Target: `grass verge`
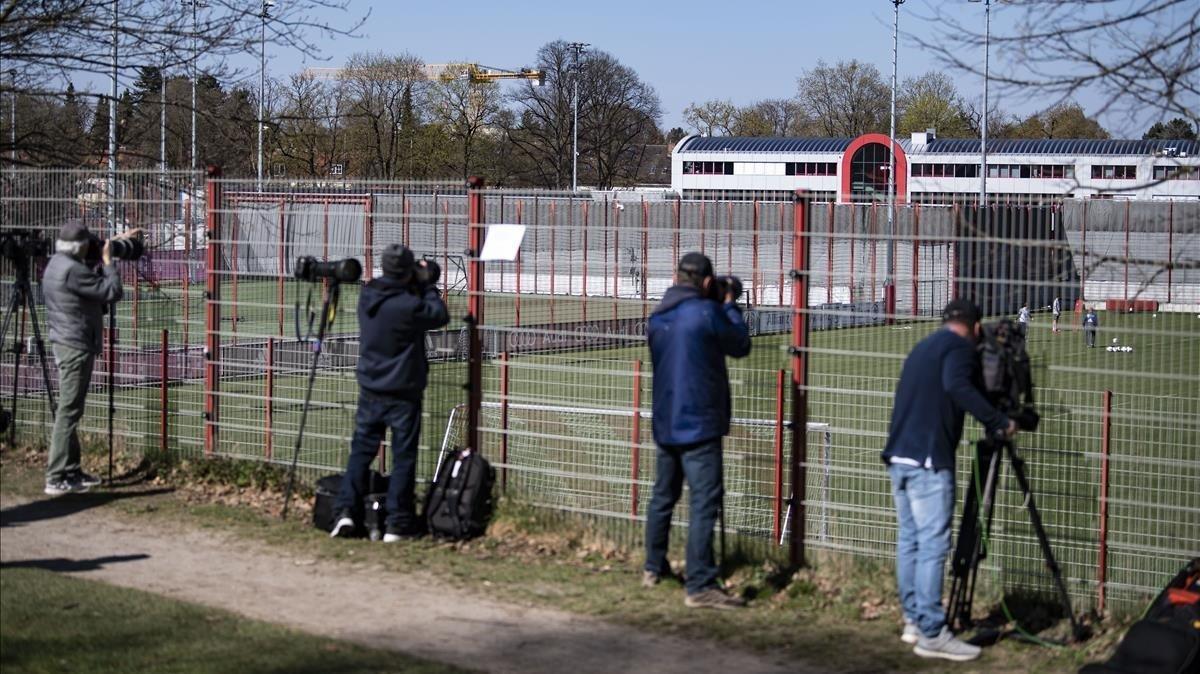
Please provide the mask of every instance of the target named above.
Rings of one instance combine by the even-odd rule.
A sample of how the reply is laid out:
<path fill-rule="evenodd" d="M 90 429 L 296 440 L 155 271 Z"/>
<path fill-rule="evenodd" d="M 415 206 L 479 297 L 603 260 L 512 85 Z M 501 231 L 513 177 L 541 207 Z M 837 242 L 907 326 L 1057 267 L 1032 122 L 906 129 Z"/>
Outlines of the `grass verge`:
<path fill-rule="evenodd" d="M 395 672 L 434 674 L 464 671 L 448 666 L 306 634 L 258 621 L 245 619 L 228 612 L 161 597 L 150 593 L 72 577 L 44 569 L 6 567 L 0 570 L 0 608 L 4 613 L 0 628 L 0 669 L 9 674 L 24 672 L 125 672 L 148 671 L 185 674 L 215 672 L 289 672 L 293 674 Z"/>
<path fill-rule="evenodd" d="M 230 501 L 224 484 L 186 484 L 190 471 L 178 468 L 169 473 L 179 488 L 169 493 L 139 495 L 144 486 L 126 487 L 128 498 L 113 498 L 103 492 L 81 496 L 119 517 L 158 527 L 180 526 L 214 530 L 259 544 L 273 554 L 375 565 L 392 573 L 431 572 L 445 582 L 516 604 L 553 607 L 661 633 L 722 642 L 740 648 L 809 663 L 826 663 L 832 671 L 938 671 L 1041 672 L 1074 671 L 1084 662 L 1104 658 L 1120 634 L 1121 624 L 1098 624 L 1098 635 L 1086 644 L 1062 648 L 1039 647 L 1009 640 L 988 649 L 977 664 L 966 667 L 926 661 L 912 655 L 898 639 L 899 615 L 890 563 L 829 553 L 812 559 L 810 567 L 794 573 L 758 556 L 733 554 L 728 570 L 730 588 L 751 599 L 750 609 L 733 613 L 696 611 L 684 608 L 682 587 L 669 582 L 648 591 L 638 586 L 640 559 L 636 544 L 618 545 L 585 521 L 504 500 L 487 537 L 456 545 L 425 540 L 398 546 L 384 546 L 364 541 L 332 540 L 308 527 L 299 513 L 286 523 L 279 520 L 276 508 L 263 506 L 278 501 L 269 489 L 262 498 L 245 497 L 253 488 L 238 489 L 239 499 Z M 40 480 L 34 466 L 7 459 L 0 468 L 5 491 L 33 497 Z M 204 468 L 198 473 L 205 480 L 240 473 L 236 467 Z M 977 599 L 980 616 L 997 610 L 990 596 Z"/>

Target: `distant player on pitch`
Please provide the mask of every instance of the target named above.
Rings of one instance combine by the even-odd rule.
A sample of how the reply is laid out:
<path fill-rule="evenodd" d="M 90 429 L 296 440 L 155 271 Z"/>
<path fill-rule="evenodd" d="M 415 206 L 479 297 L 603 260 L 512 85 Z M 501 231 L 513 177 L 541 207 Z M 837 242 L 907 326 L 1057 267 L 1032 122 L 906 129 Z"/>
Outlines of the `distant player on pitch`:
<path fill-rule="evenodd" d="M 1053 301 L 1052 306 L 1052 332 L 1056 333 L 1060 332 L 1059 323 L 1061 312 L 1061 298 L 1056 296 Z"/>
<path fill-rule="evenodd" d="M 1031 313 L 1027 301 L 1022 304 L 1017 319 L 1020 332 L 1023 337 L 1027 336 L 1029 323 L 1031 317 Z"/>
<path fill-rule="evenodd" d="M 1098 317 L 1094 308 L 1089 308 L 1085 314 L 1083 321 L 1083 328 L 1085 341 L 1085 345 L 1089 348 L 1094 348 L 1098 331 Z"/>

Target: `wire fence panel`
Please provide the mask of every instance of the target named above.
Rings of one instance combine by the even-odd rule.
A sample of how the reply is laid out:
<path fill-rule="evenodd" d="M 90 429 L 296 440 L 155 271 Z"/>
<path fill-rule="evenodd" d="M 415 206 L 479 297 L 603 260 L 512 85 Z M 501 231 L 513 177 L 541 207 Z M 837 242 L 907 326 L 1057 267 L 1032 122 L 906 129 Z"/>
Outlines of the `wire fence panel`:
<path fill-rule="evenodd" d="M 0 206 L 5 231 L 29 227 L 51 240 L 66 218 L 83 218 L 102 237 L 135 225 L 146 230 L 148 253 L 138 262 L 120 262 L 127 289 L 97 368 L 83 428 L 93 442 L 106 440 L 109 391 L 113 392 L 115 444 L 136 454 L 161 447 L 184 456 L 207 454 L 281 463 L 292 459 L 314 346 L 311 333 L 329 284 L 295 279 L 297 257 L 358 259 L 366 281 L 379 275 L 385 246 L 401 242 L 439 264 L 452 323 L 426 339 L 431 368 L 422 421 L 420 476 L 430 477 L 437 449 L 468 445 L 474 423 L 481 448 L 497 466 L 502 488 L 545 507 L 610 518 L 618 529 L 641 526 L 654 478 L 653 377 L 644 328 L 684 252 L 704 251 L 720 273 L 741 276 L 754 347 L 750 357 L 729 362 L 734 422 L 725 443 L 726 527 L 747 540 L 778 550 L 801 524 L 805 544 L 867 556 L 892 556 L 896 524 L 889 482 L 881 460 L 900 366 L 915 343 L 937 328 L 941 308 L 951 297 L 971 296 L 991 318 L 1014 316 L 1024 303 L 1032 312 L 1028 335 L 1042 425 L 1017 437 L 1051 541 L 1077 606 L 1136 607 L 1185 559 L 1200 552 L 1200 259 L 1200 204 L 1069 200 L 1055 205 L 958 206 L 900 205 L 891 219 L 882 205 L 660 200 L 538 191 L 476 190 L 449 184 L 361 181 L 315 187 L 143 172 L 121 172 L 112 186 L 102 172 L 7 171 Z M 309 476 L 343 469 L 359 394 L 353 371 L 358 358 L 357 284 L 343 284 L 339 309 L 324 342 L 299 462 Z M 16 309 L 0 362 L 0 393 L 17 412 L 16 433 L 26 441 L 45 441 L 51 419 L 27 310 Z M 1046 588 L 1047 580 L 1021 498 L 1007 471 L 1001 485 L 986 566 L 1005 587 Z M 526 225 L 524 243 L 514 261 L 480 261 L 478 245 L 495 222 Z M 982 431 L 970 422 L 957 464 L 960 491 L 975 477 L 970 443 Z M 1 295 L 7 308 L 17 296 L 17 268 L 6 257 Z M 38 284 L 44 257 L 33 256 L 31 292 L 39 321 L 45 318 Z M 1081 320 L 1088 308 L 1098 311 L 1094 347 L 1087 346 Z M 1063 312 L 1055 323 L 1049 310 L 1056 296 Z M 793 474 L 805 480 L 794 499 Z"/>

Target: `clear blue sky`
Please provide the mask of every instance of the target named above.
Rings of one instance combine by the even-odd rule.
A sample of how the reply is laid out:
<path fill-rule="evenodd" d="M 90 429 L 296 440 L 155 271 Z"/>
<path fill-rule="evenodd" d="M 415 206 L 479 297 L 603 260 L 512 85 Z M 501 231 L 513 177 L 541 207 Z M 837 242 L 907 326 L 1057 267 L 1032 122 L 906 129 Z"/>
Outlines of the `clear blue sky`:
<path fill-rule="evenodd" d="M 662 102 L 664 127 L 683 126 L 682 111 L 690 102 L 725 97 L 741 105 L 758 99 L 794 96 L 797 76 L 822 58 L 830 62 L 855 58 L 876 64 L 886 79 L 890 77 L 892 3 L 888 0 L 813 1 L 617 0 L 582 3 L 565 1 L 527 0 L 521 2 L 352 0 L 349 16 L 329 11 L 329 22 L 344 25 L 354 16 L 371 13 L 360 40 L 344 38 L 325 42 L 326 63 L 304 62 L 300 55 L 276 48 L 270 52 L 269 70 L 276 76 L 312 65 L 339 65 L 357 51 L 409 52 L 429 63 L 469 61 L 508 69 L 533 65 L 538 46 L 555 39 L 587 42 L 614 55 L 657 89 Z M 983 6 L 960 0 L 909 0 L 901 8 L 900 80 L 941 66 L 903 38 L 903 31 L 927 32 L 931 26 L 914 18 L 939 14 L 983 21 Z M 1133 122 L 1124 114 L 1108 115 L 1101 120 L 1115 136 L 1138 137 L 1157 116 L 1151 112 Z M 981 96 L 981 78 L 952 73 L 961 92 L 972 99 Z M 1038 102 L 1000 97 L 1001 108 L 1009 113 L 1035 112 Z M 1004 28 L 1004 12 L 993 11 L 993 29 Z M 1099 102 L 1085 97 L 1079 101 L 1090 112 Z M 248 66 L 256 83 L 256 63 Z"/>

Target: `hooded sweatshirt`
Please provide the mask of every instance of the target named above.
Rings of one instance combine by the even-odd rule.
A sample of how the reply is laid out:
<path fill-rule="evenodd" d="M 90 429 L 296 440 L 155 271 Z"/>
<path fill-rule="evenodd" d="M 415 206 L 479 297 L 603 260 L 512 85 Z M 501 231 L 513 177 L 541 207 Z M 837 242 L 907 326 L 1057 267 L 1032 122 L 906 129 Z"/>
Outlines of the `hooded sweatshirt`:
<path fill-rule="evenodd" d="M 366 394 L 383 397 L 419 394 L 426 388 L 428 369 L 425 346 L 425 331 L 444 327 L 449 321 L 447 309 L 435 286 L 427 287 L 420 296 L 411 283 L 385 276 L 371 281 L 361 289 L 357 312 L 360 329 L 360 347 L 356 373 L 361 388 Z"/>
<path fill-rule="evenodd" d="M 708 441 L 728 434 L 731 414 L 730 392 L 725 357 L 746 357 L 751 351 L 751 339 L 740 309 L 733 303 L 722 304 L 704 297 L 698 289 L 690 286 L 678 285 L 670 287 L 648 321 L 647 334 L 653 367 L 653 432 L 655 441 L 661 445 L 688 445 Z"/>

